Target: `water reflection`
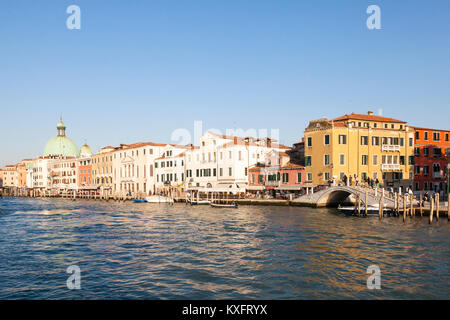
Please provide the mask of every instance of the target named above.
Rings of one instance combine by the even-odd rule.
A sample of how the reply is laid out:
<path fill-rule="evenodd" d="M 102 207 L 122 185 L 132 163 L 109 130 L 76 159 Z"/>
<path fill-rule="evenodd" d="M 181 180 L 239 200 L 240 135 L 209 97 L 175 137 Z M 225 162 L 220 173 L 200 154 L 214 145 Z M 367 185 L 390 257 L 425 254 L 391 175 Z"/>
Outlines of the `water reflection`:
<path fill-rule="evenodd" d="M 364 298 L 449 298 L 449 223 L 443 219 L 430 227 L 426 219 L 411 218 L 406 225 L 398 218 L 387 219 L 346 217 L 327 209 L 243 206 L 234 210 L 216 208 L 159 204 L 143 204 L 53 199 L 17 199 L 5 198 L 0 201 L 0 271 L 6 280 L 0 284 L 0 298 L 115 299 L 127 298 L 146 299 L 243 299 Z M 65 286 L 67 265 L 78 264 L 82 271 L 82 291 L 69 291 Z M 371 291 L 366 288 L 367 267 L 372 264 L 378 264 L 382 271 L 382 290 Z"/>

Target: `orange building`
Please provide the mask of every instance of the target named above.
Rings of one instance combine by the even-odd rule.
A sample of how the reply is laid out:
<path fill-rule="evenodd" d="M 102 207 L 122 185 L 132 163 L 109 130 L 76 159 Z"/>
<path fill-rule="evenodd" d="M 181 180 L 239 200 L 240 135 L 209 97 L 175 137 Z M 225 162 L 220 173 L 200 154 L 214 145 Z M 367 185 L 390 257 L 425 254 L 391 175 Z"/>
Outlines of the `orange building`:
<path fill-rule="evenodd" d="M 415 191 L 428 191 L 444 193 L 448 193 L 449 189 L 448 189 L 450 149 L 450 130 L 444 130 L 432 129 L 426 128 L 414 127 L 415 133 L 415 148 L 414 152 L 415 156 L 414 181 L 414 187 Z"/>

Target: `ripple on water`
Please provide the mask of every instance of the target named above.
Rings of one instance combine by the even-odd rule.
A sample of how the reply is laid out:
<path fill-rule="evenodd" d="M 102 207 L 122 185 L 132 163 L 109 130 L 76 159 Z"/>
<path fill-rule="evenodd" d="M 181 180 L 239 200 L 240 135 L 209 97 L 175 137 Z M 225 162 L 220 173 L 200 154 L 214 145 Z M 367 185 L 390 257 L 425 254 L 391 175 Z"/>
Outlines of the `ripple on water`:
<path fill-rule="evenodd" d="M 308 299 L 381 299 L 450 299 L 449 261 L 450 257 L 450 229 L 448 221 L 443 219 L 429 226 L 426 218 L 409 219 L 405 225 L 398 217 L 385 219 L 346 217 L 327 209 L 243 206 L 234 210 L 215 209 L 177 204 L 173 206 L 91 201 L 73 201 L 61 199 L 24 199 L 2 198 L 0 202 L 0 271 L 4 280 L 0 284 L 0 299 L 26 298 L 31 299 Z M 373 264 L 379 265 L 382 272 L 382 290 L 376 291 L 366 290 L 367 267 Z M 76 263 L 82 271 L 82 290 L 72 291 L 66 289 L 67 267 Z"/>

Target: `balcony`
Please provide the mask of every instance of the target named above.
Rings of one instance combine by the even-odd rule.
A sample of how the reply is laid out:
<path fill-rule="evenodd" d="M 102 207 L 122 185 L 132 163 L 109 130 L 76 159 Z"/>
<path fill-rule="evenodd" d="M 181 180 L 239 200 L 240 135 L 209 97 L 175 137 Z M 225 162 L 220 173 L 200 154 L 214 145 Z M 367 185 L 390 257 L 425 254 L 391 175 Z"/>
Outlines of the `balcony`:
<path fill-rule="evenodd" d="M 433 177 L 434 179 L 438 179 L 443 178 L 443 174 L 440 172 L 433 172 Z"/>
<path fill-rule="evenodd" d="M 280 184 L 280 182 L 278 181 L 265 181 L 265 186 L 273 186 L 278 187 Z"/>
<path fill-rule="evenodd" d="M 401 167 L 400 164 L 382 164 L 381 169 L 383 171 L 401 171 Z"/>
<path fill-rule="evenodd" d="M 385 144 L 383 145 L 382 146 L 382 151 L 396 152 L 400 152 L 400 145 L 389 145 Z"/>

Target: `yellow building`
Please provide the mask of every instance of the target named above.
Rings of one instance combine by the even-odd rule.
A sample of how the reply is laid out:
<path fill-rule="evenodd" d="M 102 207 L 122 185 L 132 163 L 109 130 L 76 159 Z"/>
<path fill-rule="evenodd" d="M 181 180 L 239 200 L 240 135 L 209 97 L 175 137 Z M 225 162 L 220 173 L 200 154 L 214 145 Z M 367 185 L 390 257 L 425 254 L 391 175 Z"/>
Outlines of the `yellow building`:
<path fill-rule="evenodd" d="M 352 184 L 357 180 L 363 182 L 368 178 L 378 180 L 384 187 L 403 188 L 412 186 L 414 162 L 414 130 L 408 127 L 405 121 L 374 115 L 370 110 L 367 114 L 355 114 L 345 115 L 332 120 L 325 118 L 311 121 L 305 131 L 305 162 L 307 182 L 316 185 L 328 184 L 328 180 L 343 181 L 344 176 L 352 178 Z"/>
<path fill-rule="evenodd" d="M 113 160 L 113 156 L 112 151 L 116 150 L 112 146 L 108 146 L 103 148 L 96 154 L 92 155 L 91 159 L 92 167 L 91 171 L 92 173 L 92 187 L 102 188 L 110 193 L 112 191 L 113 181 L 113 165 L 112 167 Z"/>

